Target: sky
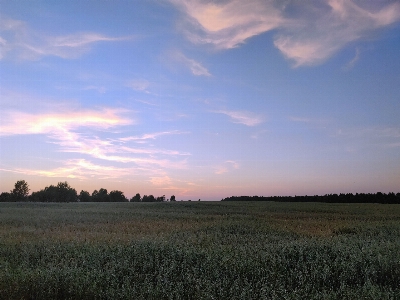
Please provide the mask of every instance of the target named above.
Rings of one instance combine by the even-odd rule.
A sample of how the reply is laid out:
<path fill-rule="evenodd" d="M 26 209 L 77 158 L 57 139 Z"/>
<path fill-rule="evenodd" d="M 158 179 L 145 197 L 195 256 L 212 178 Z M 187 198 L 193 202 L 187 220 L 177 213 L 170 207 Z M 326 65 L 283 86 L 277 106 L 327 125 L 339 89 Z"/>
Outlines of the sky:
<path fill-rule="evenodd" d="M 217 0 L 88 0 L 82 1 L 0 0 L 0 192 L 9 192 L 17 180 L 26 180 L 32 192 L 65 180 L 79 192 L 105 188 L 109 191 L 120 190 L 129 198 L 137 194 L 169 197 L 174 194 L 177 200 L 216 200 L 235 195 L 283 196 L 350 193 L 400 192 L 400 2 L 388 0 L 279 0 Z"/>

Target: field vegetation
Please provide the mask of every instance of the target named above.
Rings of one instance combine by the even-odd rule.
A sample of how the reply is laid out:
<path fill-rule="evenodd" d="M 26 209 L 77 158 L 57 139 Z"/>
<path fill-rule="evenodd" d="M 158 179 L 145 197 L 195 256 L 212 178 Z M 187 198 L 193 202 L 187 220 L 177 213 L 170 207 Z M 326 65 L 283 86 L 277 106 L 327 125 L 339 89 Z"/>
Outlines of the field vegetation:
<path fill-rule="evenodd" d="M 197 202 L 128 203 L 38 203 L 20 202 L 0 204 L 0 299 L 300 299 L 400 299 L 400 205 L 258 202 Z"/>

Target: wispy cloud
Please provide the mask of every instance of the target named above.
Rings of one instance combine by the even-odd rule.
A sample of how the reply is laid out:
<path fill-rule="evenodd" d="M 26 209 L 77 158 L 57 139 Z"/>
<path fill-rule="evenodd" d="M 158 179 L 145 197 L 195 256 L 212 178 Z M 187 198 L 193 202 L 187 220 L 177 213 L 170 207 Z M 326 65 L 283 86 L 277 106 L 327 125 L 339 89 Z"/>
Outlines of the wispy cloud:
<path fill-rule="evenodd" d="M 317 118 L 302 117 L 294 116 L 289 116 L 288 119 L 293 122 L 303 123 L 310 124 L 315 124 L 313 125 L 321 124 L 325 124 L 330 122 L 330 120 L 329 119 Z"/>
<path fill-rule="evenodd" d="M 51 133 L 55 135 L 68 133 L 71 129 L 82 127 L 91 127 L 101 129 L 106 129 L 114 126 L 118 126 L 132 124 L 133 121 L 122 116 L 122 114 L 127 112 L 126 110 L 105 108 L 100 110 L 67 111 L 62 113 L 42 113 L 34 114 L 17 111 L 6 111 L 1 114 L 2 118 L 0 125 L 0 136 L 10 135 L 31 134 L 46 134 Z"/>
<path fill-rule="evenodd" d="M 199 0 L 169 0 L 183 12 L 186 17 L 182 30 L 193 43 L 214 45 L 218 49 L 230 49 L 238 46 L 251 37 L 273 30 L 277 32 L 274 39 L 274 44 L 286 58 L 292 61 L 294 67 L 320 64 L 350 43 L 362 39 L 368 38 L 378 29 L 389 26 L 400 20 L 400 3 L 396 2 L 390 3 L 371 1 L 333 0 L 317 1 L 310 1 L 299 4 L 294 1 L 285 2 L 270 0 L 250 0 L 246 1 L 234 0 L 228 0 L 219 2 Z"/>
<path fill-rule="evenodd" d="M 232 122 L 245 125 L 248 126 L 255 126 L 263 122 L 264 122 L 264 118 L 260 115 L 251 112 L 245 111 L 234 111 L 224 110 L 220 110 L 218 111 L 214 111 L 214 113 L 219 113 L 224 114 L 230 117 L 232 121 Z"/>
<path fill-rule="evenodd" d="M 119 168 L 115 167 L 95 164 L 91 162 L 84 159 L 71 159 L 63 162 L 61 167 L 56 168 L 47 170 L 41 169 L 26 169 L 22 168 L 10 169 L 0 169 L 0 170 L 5 171 L 22 174 L 46 177 L 63 178 L 74 178 L 83 180 L 92 178 L 101 179 L 119 178 L 127 175 L 132 174 L 132 170 L 124 168 Z"/>
<path fill-rule="evenodd" d="M 202 44 L 212 44 L 219 49 L 227 49 L 236 47 L 244 42 L 251 37 L 273 29 L 279 27 L 284 21 L 280 11 L 274 6 L 272 1 L 249 0 L 247 1 L 233 0 L 220 2 L 196 0 L 169 0 L 175 5 L 184 12 L 187 17 L 182 29 L 190 40 L 195 43 Z"/>
<path fill-rule="evenodd" d="M 164 186 L 167 185 L 171 185 L 172 182 L 170 177 L 168 176 L 161 176 L 163 177 L 157 176 L 159 177 L 150 177 L 151 180 L 149 181 L 154 185 Z"/>
<path fill-rule="evenodd" d="M 373 11 L 362 7 L 362 3 L 358 1 L 358 6 L 355 2 L 348 0 L 328 0 L 325 6 L 313 6 L 312 18 L 307 19 L 300 19 L 302 25 L 296 28 L 290 27 L 284 32 L 280 32 L 274 42 L 275 46 L 289 59 L 293 61 L 295 67 L 306 65 L 315 65 L 323 62 L 349 43 L 355 41 L 366 38 L 377 29 L 388 26 L 400 20 L 400 3 L 395 3 L 389 4 Z"/>
<path fill-rule="evenodd" d="M 148 89 L 150 85 L 150 83 L 148 80 L 142 79 L 133 79 L 135 80 L 130 80 L 126 85 L 134 90 L 142 92 L 149 93 Z"/>
<path fill-rule="evenodd" d="M 260 130 L 262 131 L 258 131 L 252 134 L 251 137 L 253 139 L 257 139 L 261 136 L 268 132 L 268 130 Z"/>
<path fill-rule="evenodd" d="M 236 169 L 239 169 L 239 164 L 235 161 L 229 160 L 227 161 L 226 161 L 222 164 L 216 167 L 215 170 L 215 174 L 219 174 L 218 175 L 226 173 Z"/>
<path fill-rule="evenodd" d="M 195 60 L 187 57 L 182 53 L 179 51 L 175 51 L 170 54 L 171 59 L 177 62 L 182 64 L 190 70 L 193 75 L 198 76 L 211 76 L 211 75 L 207 68 L 202 65 L 202 64 Z"/>
<path fill-rule="evenodd" d="M 177 130 L 172 130 L 174 131 L 167 131 L 152 133 L 144 134 L 140 136 L 132 136 L 121 138 L 119 139 L 124 142 L 131 141 L 140 141 L 140 142 L 148 140 L 154 140 L 159 137 L 162 136 L 167 135 L 184 134 L 188 132 L 185 132 Z"/>
<path fill-rule="evenodd" d="M 123 144 L 132 138 L 110 139 L 112 138 L 100 138 L 93 134 L 98 130 L 103 131 L 122 126 L 131 125 L 136 122 L 123 116 L 127 111 L 119 109 L 102 109 L 99 110 L 65 111 L 62 113 L 38 113 L 34 114 L 15 111 L 7 111 L 1 113 L 0 136 L 6 136 L 26 134 L 42 134 L 48 136 L 51 142 L 59 146 L 61 152 L 77 153 L 106 161 L 133 165 L 153 175 L 156 168 L 167 169 L 185 169 L 187 164 L 187 160 L 181 157 L 190 155 L 190 153 L 152 147 L 146 148 L 128 147 Z M 63 174 L 63 172 L 69 172 L 75 175 L 74 168 L 67 167 L 51 171 L 41 171 L 43 176 L 51 176 L 52 172 L 55 174 Z M 178 131 L 147 134 L 136 138 L 144 140 L 149 139 L 155 139 L 157 136 L 171 134 L 178 134 Z"/>
<path fill-rule="evenodd" d="M 190 153 L 177 151 L 175 150 L 154 149 L 148 148 L 138 148 L 124 147 L 120 147 L 121 151 L 129 153 L 140 154 L 157 154 L 172 155 L 177 156 L 175 155 L 186 156 L 190 155 Z"/>
<path fill-rule="evenodd" d="M 98 86 L 91 85 L 84 87 L 83 90 L 94 90 L 102 94 L 104 94 L 106 92 L 106 88 L 103 86 Z"/>
<path fill-rule="evenodd" d="M 345 71 L 351 70 L 359 59 L 360 57 L 360 49 L 358 48 L 356 48 L 355 55 L 352 60 L 347 63 L 342 69 Z"/>
<path fill-rule="evenodd" d="M 382 138 L 399 139 L 400 137 L 400 128 L 396 127 L 365 127 L 363 128 L 358 128 L 340 129 L 336 132 L 336 136 L 340 137 L 357 138 L 363 138 L 361 137 L 370 138 Z"/>
<path fill-rule="evenodd" d="M 101 42 L 113 42 L 131 39 L 133 37 L 111 37 L 103 35 L 99 33 L 91 32 L 82 32 L 61 36 L 53 36 L 33 30 L 24 22 L 12 19 L 2 16 L 0 23 L 0 32 L 3 36 L 0 36 L 0 59 L 4 59 L 8 56 L 23 60 L 36 60 L 46 56 L 55 56 L 66 59 L 75 59 L 90 51 L 92 46 L 96 43 Z"/>

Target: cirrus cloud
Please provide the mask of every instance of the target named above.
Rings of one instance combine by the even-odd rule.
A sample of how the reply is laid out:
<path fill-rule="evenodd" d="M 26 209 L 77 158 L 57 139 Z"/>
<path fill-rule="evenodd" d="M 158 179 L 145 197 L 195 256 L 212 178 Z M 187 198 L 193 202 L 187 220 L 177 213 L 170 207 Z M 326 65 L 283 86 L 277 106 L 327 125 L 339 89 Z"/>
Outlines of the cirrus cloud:
<path fill-rule="evenodd" d="M 1 16 L 0 27 L 0 59 L 4 59 L 8 56 L 15 57 L 19 60 L 36 60 L 46 56 L 56 56 L 65 59 L 75 59 L 90 51 L 92 46 L 96 43 L 101 42 L 112 42 L 132 39 L 132 37 L 111 37 L 95 32 L 81 32 L 59 36 L 52 36 L 32 29 L 24 22 Z"/>
<path fill-rule="evenodd" d="M 258 125 L 263 122 L 264 122 L 264 118 L 260 115 L 251 112 L 245 111 L 236 111 L 224 110 L 220 110 L 218 111 L 214 111 L 214 113 L 219 113 L 224 114 L 230 117 L 233 123 L 244 124 L 242 125 L 250 126 L 254 126 Z"/>
<path fill-rule="evenodd" d="M 183 65 L 189 69 L 193 75 L 198 76 L 211 76 L 211 75 L 207 68 L 205 67 L 199 62 L 193 59 L 187 57 L 182 53 L 179 51 L 172 51 L 169 56 L 172 60 L 177 62 Z"/>
<path fill-rule="evenodd" d="M 105 129 L 115 126 L 128 125 L 133 123 L 133 121 L 121 116 L 122 113 L 126 113 L 126 110 L 105 108 L 100 110 L 92 110 L 72 111 L 60 113 L 42 113 L 34 114 L 17 111 L 6 111 L 1 114 L 2 120 L 0 124 L 0 136 L 27 134 L 46 134 L 50 133 L 55 134 L 64 134 L 72 129 L 80 127 L 91 127 Z"/>

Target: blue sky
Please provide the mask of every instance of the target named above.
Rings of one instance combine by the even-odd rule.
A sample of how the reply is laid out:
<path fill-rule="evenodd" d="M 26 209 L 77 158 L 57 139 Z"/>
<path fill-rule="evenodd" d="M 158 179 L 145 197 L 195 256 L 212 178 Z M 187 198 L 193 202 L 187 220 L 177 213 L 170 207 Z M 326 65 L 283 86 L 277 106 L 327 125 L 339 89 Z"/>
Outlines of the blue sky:
<path fill-rule="evenodd" d="M 9 191 L 17 180 L 25 179 L 33 192 L 60 181 L 67 181 L 79 191 L 103 188 L 122 190 L 129 198 L 135 194 L 176 195 L 178 200 L 197 199 L 216 200 L 233 195 L 307 195 L 337 193 L 400 192 L 400 5 L 398 1 L 359 1 L 355 0 L 299 1 L 230 0 L 216 1 L 188 0 L 132 1 L 19 1 L 0 1 L 0 192 Z"/>

